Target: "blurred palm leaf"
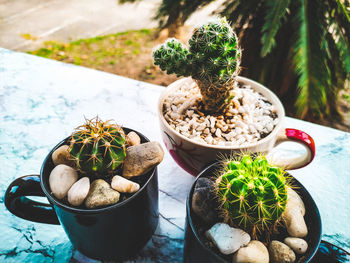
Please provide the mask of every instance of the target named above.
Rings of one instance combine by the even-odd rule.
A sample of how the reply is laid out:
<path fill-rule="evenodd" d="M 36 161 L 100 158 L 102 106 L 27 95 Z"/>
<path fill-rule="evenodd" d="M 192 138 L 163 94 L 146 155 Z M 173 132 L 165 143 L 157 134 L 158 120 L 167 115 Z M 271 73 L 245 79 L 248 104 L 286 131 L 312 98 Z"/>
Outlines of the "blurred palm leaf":
<path fill-rule="evenodd" d="M 290 0 L 282 0 L 278 1 L 272 0 L 266 0 L 266 12 L 265 21 L 262 30 L 263 35 L 262 38 L 262 45 L 261 56 L 263 57 L 267 55 L 275 45 L 275 36 L 280 26 L 282 18 L 285 18 L 288 8 Z"/>
<path fill-rule="evenodd" d="M 337 92 L 343 88 L 345 79 L 349 79 L 350 73 L 350 2 L 339 0 L 278 0 L 266 0 L 262 1 L 250 0 L 226 0 L 224 9 L 220 14 L 227 15 L 232 22 L 234 27 L 241 37 L 242 46 L 244 50 L 242 64 L 247 69 L 242 71 L 244 75 L 261 82 L 278 94 L 286 106 L 289 112 L 297 112 L 293 115 L 311 120 L 340 118 L 336 106 Z"/>

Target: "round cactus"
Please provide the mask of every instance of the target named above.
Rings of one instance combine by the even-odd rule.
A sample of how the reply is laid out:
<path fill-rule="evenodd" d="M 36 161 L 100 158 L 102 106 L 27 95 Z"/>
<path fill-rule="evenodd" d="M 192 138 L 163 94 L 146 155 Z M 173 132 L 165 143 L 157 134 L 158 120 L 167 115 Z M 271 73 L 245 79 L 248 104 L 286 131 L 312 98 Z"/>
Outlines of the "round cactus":
<path fill-rule="evenodd" d="M 101 176 L 116 169 L 123 161 L 126 155 L 125 148 L 125 136 L 121 127 L 115 124 L 110 123 L 110 121 L 103 122 L 97 117 L 88 121 L 83 125 L 78 127 L 69 139 L 70 147 L 70 152 L 75 162 L 78 169 L 88 174 Z"/>
<path fill-rule="evenodd" d="M 277 167 L 270 165 L 264 156 L 257 156 L 254 160 L 248 155 L 243 155 L 237 159 L 228 161 L 224 170 L 217 180 L 217 192 L 218 198 L 221 203 L 221 208 L 226 219 L 241 228 L 251 233 L 254 237 L 266 230 L 269 231 L 278 220 L 285 209 L 287 201 L 287 188 L 288 180 L 283 170 Z"/>
<path fill-rule="evenodd" d="M 239 72 L 240 68 L 241 50 L 238 45 L 238 40 L 236 35 L 224 17 L 222 19 L 206 24 L 195 30 L 189 41 L 189 50 L 181 43 L 175 39 L 168 40 L 162 45 L 154 50 L 153 55 L 155 65 L 159 65 L 161 69 L 169 74 L 175 73 L 178 76 L 191 76 L 197 83 L 200 89 L 205 109 L 210 112 L 216 112 L 225 107 L 228 103 L 231 97 L 230 92 L 233 88 L 235 84 L 235 79 Z"/>

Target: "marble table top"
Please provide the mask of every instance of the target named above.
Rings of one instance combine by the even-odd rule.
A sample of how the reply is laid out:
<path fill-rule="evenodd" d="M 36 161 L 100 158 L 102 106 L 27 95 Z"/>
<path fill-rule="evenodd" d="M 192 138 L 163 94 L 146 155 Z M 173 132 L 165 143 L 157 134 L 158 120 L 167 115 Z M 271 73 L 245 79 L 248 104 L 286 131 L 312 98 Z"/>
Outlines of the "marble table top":
<path fill-rule="evenodd" d="M 61 226 L 36 223 L 24 220 L 13 215 L 5 208 L 3 197 L 7 187 L 15 178 L 28 174 L 38 174 L 43 160 L 51 148 L 64 138 L 70 135 L 73 129 L 84 121 L 84 117 L 91 118 L 97 115 L 104 119 L 113 119 L 121 125 L 138 130 L 152 140 L 161 141 L 157 112 L 157 100 L 164 87 L 154 85 L 102 72 L 16 52 L 0 48 L 0 207 L 0 262 L 69 262 L 86 261 L 71 245 Z M 350 251 L 350 133 L 290 118 L 286 118 L 286 127 L 297 128 L 309 133 L 314 139 L 316 144 L 316 156 L 313 162 L 306 167 L 291 172 L 307 189 L 313 197 L 320 211 L 323 227 L 323 239 L 335 244 L 346 250 Z M 160 222 L 155 234 L 143 250 L 129 262 L 182 262 L 185 216 L 185 201 L 194 178 L 175 164 L 170 155 L 166 153 L 163 161 L 159 166 L 159 196 Z M 298 147 L 293 151 L 301 151 Z"/>

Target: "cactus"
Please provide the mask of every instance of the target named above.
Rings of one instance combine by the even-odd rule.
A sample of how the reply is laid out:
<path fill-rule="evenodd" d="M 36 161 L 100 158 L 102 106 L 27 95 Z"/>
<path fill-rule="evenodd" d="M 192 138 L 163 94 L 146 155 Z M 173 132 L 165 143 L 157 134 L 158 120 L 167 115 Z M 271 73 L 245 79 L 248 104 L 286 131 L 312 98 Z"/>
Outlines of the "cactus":
<path fill-rule="evenodd" d="M 108 121 L 104 122 L 97 117 L 90 120 L 86 120 L 85 124 L 77 128 L 70 138 L 69 142 L 70 144 L 70 152 L 75 162 L 78 169 L 90 175 L 97 175 L 101 176 L 114 170 L 122 163 L 126 155 L 125 148 L 125 136 L 121 127 Z"/>
<path fill-rule="evenodd" d="M 216 21 L 204 25 L 199 28 L 194 30 L 193 34 L 189 41 L 189 50 L 182 43 L 175 39 L 169 39 L 163 44 L 153 51 L 154 64 L 159 65 L 161 69 L 169 74 L 175 73 L 178 76 L 191 76 L 197 83 L 200 89 L 205 110 L 209 112 L 217 112 L 224 109 L 232 97 L 230 92 L 234 87 L 236 83 L 235 79 L 239 72 L 240 68 L 241 51 L 238 45 L 238 40 L 236 35 L 224 17 Z"/>
<path fill-rule="evenodd" d="M 217 188 L 217 196 L 221 204 L 221 208 L 226 220 L 243 229 L 251 233 L 254 238 L 263 233 L 270 233 L 272 228 L 278 221 L 282 213 L 285 209 L 287 201 L 287 186 L 289 183 L 289 178 L 281 168 L 270 165 L 264 156 L 257 156 L 254 160 L 247 154 L 234 159 L 229 160 L 216 182 Z"/>

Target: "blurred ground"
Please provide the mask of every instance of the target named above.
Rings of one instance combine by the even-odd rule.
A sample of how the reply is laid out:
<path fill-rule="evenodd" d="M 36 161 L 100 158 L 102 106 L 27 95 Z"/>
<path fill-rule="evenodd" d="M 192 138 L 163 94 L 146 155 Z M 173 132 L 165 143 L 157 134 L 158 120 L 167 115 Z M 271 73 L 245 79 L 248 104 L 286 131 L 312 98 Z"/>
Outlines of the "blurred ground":
<path fill-rule="evenodd" d="M 157 26 L 157 23 L 151 19 L 154 15 L 157 7 L 162 0 L 153 0 L 141 1 L 135 4 L 126 3 L 122 5 L 118 4 L 118 0 L 0 0 L 0 46 L 9 49 L 23 51 L 33 50 L 39 48 L 44 41 L 52 40 L 62 42 L 68 42 L 84 38 L 89 38 L 114 33 L 145 28 L 153 28 Z M 211 13 L 224 0 L 219 0 L 212 3 L 205 8 L 195 13 L 187 22 L 187 24 L 197 24 L 208 18 Z"/>
<path fill-rule="evenodd" d="M 44 43 L 42 48 L 28 53 L 48 58 L 96 69 L 155 84 L 166 86 L 178 78 L 174 75 L 169 75 L 154 66 L 151 57 L 153 47 L 159 43 L 155 36 L 156 29 L 141 29 L 128 31 L 85 39 L 82 39 L 68 43 L 62 43 L 55 41 L 49 41 Z"/>
<path fill-rule="evenodd" d="M 151 0 L 143 1 L 133 4 L 128 3 L 121 5 L 116 0 L 0 0 L 0 47 L 21 51 L 30 51 L 34 54 L 53 59 L 106 71 L 112 73 L 165 86 L 177 79 L 175 75 L 168 75 L 153 66 L 151 55 L 152 48 L 167 37 L 166 31 L 154 38 L 155 30 L 147 28 L 156 28 L 158 24 L 152 19 L 158 6 L 162 0 Z M 182 31 L 183 39 L 188 39 L 186 35 L 194 25 L 200 24 L 209 19 L 212 12 L 225 0 L 217 0 L 204 8 L 194 13 L 187 22 Z"/>
<path fill-rule="evenodd" d="M 136 5 L 127 4 L 119 5 L 117 0 L 27 0 L 0 0 L 0 46 L 8 49 L 24 51 L 38 48 L 43 41 L 52 40 L 67 42 L 74 40 L 102 35 L 134 29 L 156 27 L 157 23 L 151 20 L 155 8 L 161 0 L 152 0 L 142 1 Z"/>

